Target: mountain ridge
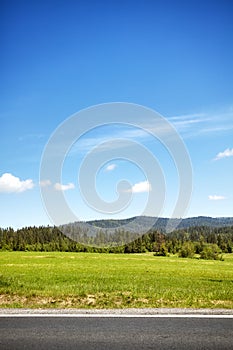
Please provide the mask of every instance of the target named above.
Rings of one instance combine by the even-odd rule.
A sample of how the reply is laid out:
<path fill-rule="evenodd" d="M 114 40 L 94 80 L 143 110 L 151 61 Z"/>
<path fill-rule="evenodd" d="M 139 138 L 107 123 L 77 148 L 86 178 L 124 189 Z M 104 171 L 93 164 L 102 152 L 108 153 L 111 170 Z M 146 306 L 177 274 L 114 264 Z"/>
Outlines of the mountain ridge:
<path fill-rule="evenodd" d="M 183 229 L 196 226 L 198 227 L 203 226 L 214 228 L 229 226 L 233 226 L 233 217 L 220 217 L 200 216 L 184 218 L 184 219 L 160 217 L 144 216 L 136 216 L 131 218 L 123 219 L 104 219 L 84 221 L 79 221 L 59 226 L 65 230 L 69 227 L 73 228 L 77 227 L 86 228 L 89 232 L 99 230 L 111 230 L 122 229 L 127 230 L 133 232 L 146 232 L 151 229 L 159 230 L 163 232 L 168 232 L 177 229 Z"/>

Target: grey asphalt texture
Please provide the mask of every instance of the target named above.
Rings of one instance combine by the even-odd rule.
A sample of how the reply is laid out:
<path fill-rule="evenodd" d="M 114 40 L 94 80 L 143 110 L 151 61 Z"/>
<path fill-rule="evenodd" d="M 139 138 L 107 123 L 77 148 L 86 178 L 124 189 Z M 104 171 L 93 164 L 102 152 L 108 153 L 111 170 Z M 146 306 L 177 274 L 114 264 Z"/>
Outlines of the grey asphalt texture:
<path fill-rule="evenodd" d="M 208 350 L 233 350 L 233 318 L 189 318 L 181 316 L 177 318 L 167 316 L 160 318 L 149 318 L 145 316 L 139 318 L 135 317 L 111 317 L 98 315 L 85 317 L 64 317 L 60 314 L 55 317 L 41 315 L 38 317 L 32 315 L 26 317 L 21 315 L 19 318 L 16 313 L 13 317 L 0 317 L 0 350 L 15 350 L 30 349 L 37 350 L 50 349 L 111 350 L 118 350 L 169 349 L 185 350 L 189 349 Z"/>

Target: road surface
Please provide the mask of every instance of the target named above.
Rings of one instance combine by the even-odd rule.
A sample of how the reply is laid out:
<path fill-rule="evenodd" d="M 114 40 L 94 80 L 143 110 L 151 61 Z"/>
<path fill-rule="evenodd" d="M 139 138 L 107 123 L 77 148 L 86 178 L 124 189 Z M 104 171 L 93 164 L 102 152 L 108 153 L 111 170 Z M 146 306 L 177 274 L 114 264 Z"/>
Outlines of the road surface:
<path fill-rule="evenodd" d="M 77 316 L 71 315 L 66 316 L 64 315 L 36 315 L 11 315 L 0 317 L 0 349 L 3 350 L 48 350 L 71 349 L 82 350 L 140 350 L 159 349 L 190 350 L 194 349 L 201 350 L 233 350 L 233 320 L 232 316 L 228 316 L 215 318 L 213 315 L 203 317 L 187 315 L 170 316 L 162 315 L 155 315 L 152 317 L 147 315 L 138 317 L 121 315 L 111 317 L 107 315 L 81 315 Z"/>

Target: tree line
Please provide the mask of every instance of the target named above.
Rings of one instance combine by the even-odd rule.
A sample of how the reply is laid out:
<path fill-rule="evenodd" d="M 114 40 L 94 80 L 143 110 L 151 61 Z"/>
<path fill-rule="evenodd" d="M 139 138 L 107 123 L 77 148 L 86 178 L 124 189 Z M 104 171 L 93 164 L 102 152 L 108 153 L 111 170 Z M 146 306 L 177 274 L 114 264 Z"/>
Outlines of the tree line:
<path fill-rule="evenodd" d="M 118 229 L 113 232 L 109 233 L 105 230 L 100 229 L 95 236 L 88 235 L 88 230 L 80 228 L 78 232 L 71 238 L 65 235 L 57 227 L 43 226 L 37 227 L 26 227 L 16 230 L 12 228 L 0 228 L 0 251 L 50 251 L 73 252 L 127 253 L 135 253 L 152 252 L 158 256 L 166 256 L 170 254 L 177 254 L 181 257 L 192 257 L 199 253 L 200 258 L 207 259 L 220 259 L 222 253 L 233 253 L 233 226 L 216 228 L 205 226 L 199 226 L 176 230 L 170 233 L 164 233 L 158 230 L 152 230 L 145 234 L 141 235 Z"/>
<path fill-rule="evenodd" d="M 154 255 L 161 256 L 166 256 L 170 254 L 177 254 L 181 257 L 186 258 L 192 258 L 197 254 L 204 259 L 222 259 L 222 253 L 233 253 L 233 226 L 229 227 L 212 228 L 210 227 L 202 226 L 200 227 L 192 227 L 184 229 L 180 229 L 167 234 L 156 231 L 152 231 L 146 234 L 125 246 L 125 252 L 130 253 L 139 253 L 149 251 L 154 253 Z"/>

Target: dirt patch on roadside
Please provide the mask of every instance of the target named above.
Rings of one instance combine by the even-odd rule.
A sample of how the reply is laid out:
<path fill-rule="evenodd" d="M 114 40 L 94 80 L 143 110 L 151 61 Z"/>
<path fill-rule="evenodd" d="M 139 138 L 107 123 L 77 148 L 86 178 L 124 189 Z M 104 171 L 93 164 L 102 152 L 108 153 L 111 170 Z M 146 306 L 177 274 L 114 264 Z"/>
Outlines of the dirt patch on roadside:
<path fill-rule="evenodd" d="M 43 309 L 48 308 L 62 308 L 66 309 L 71 308 L 82 308 L 105 309 L 110 309 L 114 308 L 118 309 L 129 308 L 146 308 L 150 307 L 159 308 L 172 308 L 183 307 L 182 300 L 180 305 L 178 301 L 159 299 L 151 300 L 150 298 L 136 297 L 129 292 L 115 293 L 110 294 L 104 293 L 90 294 L 79 296 L 75 295 L 65 296 L 46 296 L 34 295 L 28 296 L 4 294 L 0 295 L 0 308 L 39 308 Z M 233 308 L 232 300 L 215 300 L 206 302 L 200 300 L 195 303 L 195 308 L 209 308 L 214 309 L 219 307 L 229 309 Z M 184 306 L 189 307 L 191 306 Z"/>

